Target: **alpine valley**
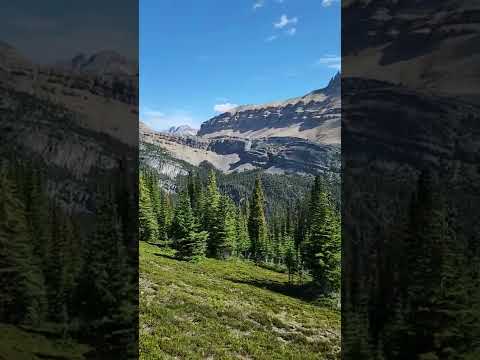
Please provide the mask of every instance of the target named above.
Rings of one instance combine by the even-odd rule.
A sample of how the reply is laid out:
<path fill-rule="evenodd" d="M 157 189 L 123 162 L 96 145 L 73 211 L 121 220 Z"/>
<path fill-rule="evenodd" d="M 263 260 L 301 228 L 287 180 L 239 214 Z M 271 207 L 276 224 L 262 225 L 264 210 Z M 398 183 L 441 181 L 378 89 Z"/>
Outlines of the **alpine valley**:
<path fill-rule="evenodd" d="M 338 72 L 330 81 L 326 87 L 292 99 L 257 105 L 243 105 L 214 117 L 202 124 L 198 132 L 186 125 L 163 132 L 154 131 L 144 123 L 140 122 L 140 165 L 155 169 L 162 179 L 162 183 L 166 190 L 173 191 L 177 188 L 179 178 L 196 169 L 214 168 L 226 179 L 238 179 L 260 171 L 264 177 L 290 179 L 304 178 L 307 183 L 315 175 L 323 174 L 338 184 L 340 169 L 340 75 Z"/>

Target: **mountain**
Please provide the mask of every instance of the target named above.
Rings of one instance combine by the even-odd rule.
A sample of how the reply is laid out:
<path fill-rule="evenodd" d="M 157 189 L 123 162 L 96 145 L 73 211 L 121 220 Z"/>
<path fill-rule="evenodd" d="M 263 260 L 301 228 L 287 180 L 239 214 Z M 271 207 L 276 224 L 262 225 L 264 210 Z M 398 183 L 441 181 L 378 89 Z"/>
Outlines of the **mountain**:
<path fill-rule="evenodd" d="M 254 139 L 277 137 L 292 137 L 304 139 L 323 144 L 340 144 L 340 78 L 340 73 L 336 74 L 324 89 L 313 91 L 307 95 L 286 100 L 257 105 L 246 105 L 237 107 L 213 118 L 202 124 L 198 135 L 209 138 L 220 137 L 232 137 Z"/>
<path fill-rule="evenodd" d="M 196 136 L 190 134 L 183 129 L 172 128 L 166 133 L 155 132 L 144 124 L 140 125 L 141 159 L 173 179 L 177 175 L 186 173 L 190 165 L 199 166 L 203 163 L 209 163 L 217 169 L 225 173 L 230 173 L 261 169 L 272 174 L 297 174 L 312 175 L 320 173 L 340 173 L 340 75 L 338 72 L 325 88 L 313 91 L 304 96 L 265 104 L 241 106 L 217 116 L 203 123 Z"/>
<path fill-rule="evenodd" d="M 73 69 L 68 70 L 55 67 L 44 67 L 30 61 L 12 46 L 0 41 L 0 140 L 4 145 L 0 151 L 0 155 L 7 160 L 13 153 L 19 162 L 32 161 L 45 169 L 49 192 L 55 195 L 59 204 L 63 204 L 76 212 L 89 213 L 92 209 L 92 186 L 100 174 L 120 178 L 123 170 L 132 171 L 130 176 L 135 176 L 138 134 L 132 129 L 136 129 L 138 112 L 136 104 L 138 89 L 135 76 L 127 76 L 117 79 L 117 88 L 119 82 L 125 81 L 124 91 L 117 93 L 106 79 L 101 83 L 96 83 L 94 75 L 76 73 Z M 74 61 L 78 64 L 82 64 L 85 58 L 80 56 Z M 136 86 L 127 87 L 131 83 Z"/>
<path fill-rule="evenodd" d="M 167 133 L 176 136 L 193 136 L 197 135 L 198 129 L 193 128 L 188 125 L 182 125 L 176 127 L 174 126 L 169 128 L 166 132 Z"/>
<path fill-rule="evenodd" d="M 480 52 L 478 51 L 480 2 L 476 1 L 462 0 L 433 1 L 429 0 L 415 1 L 392 1 L 381 3 L 369 0 L 347 0 L 341 3 L 347 15 L 342 21 L 344 32 L 341 36 L 346 39 L 341 61 L 345 64 L 344 78 L 353 77 L 373 79 L 406 85 L 413 89 L 431 92 L 448 96 L 457 96 L 479 103 L 478 89 L 478 64 L 480 60 Z M 368 21 L 358 22 L 359 17 Z M 371 24 L 375 24 L 375 29 L 371 29 Z"/>
<path fill-rule="evenodd" d="M 138 74 L 138 65 L 132 61 L 114 51 L 109 50 L 105 50 L 93 54 L 89 56 L 81 53 L 69 60 L 58 62 L 56 65 L 57 68 L 67 71 L 84 74 L 92 74 L 100 76 L 114 75 L 119 76 L 133 76 Z"/>

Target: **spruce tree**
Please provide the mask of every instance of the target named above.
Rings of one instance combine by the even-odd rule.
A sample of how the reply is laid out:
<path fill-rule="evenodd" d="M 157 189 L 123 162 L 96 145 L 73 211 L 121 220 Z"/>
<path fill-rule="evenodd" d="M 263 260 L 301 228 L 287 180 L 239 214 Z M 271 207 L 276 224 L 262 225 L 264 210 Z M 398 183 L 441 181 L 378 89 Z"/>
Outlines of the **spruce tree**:
<path fill-rule="evenodd" d="M 217 249 L 216 246 L 221 241 L 218 237 L 221 230 L 221 225 L 219 221 L 220 195 L 217 186 L 216 176 L 214 171 L 210 170 L 208 177 L 205 195 L 204 222 L 206 231 L 209 233 L 209 238 L 207 246 L 207 255 L 212 257 L 216 256 Z"/>
<path fill-rule="evenodd" d="M 255 181 L 255 187 L 250 204 L 249 218 L 248 225 L 249 235 L 251 242 L 251 252 L 254 259 L 258 262 L 264 260 L 267 254 L 268 229 L 265 216 L 264 203 L 265 202 L 263 192 L 261 180 L 258 175 Z"/>
<path fill-rule="evenodd" d="M 233 255 L 236 247 L 237 235 L 237 222 L 235 205 L 231 199 L 226 196 L 222 196 L 221 199 L 218 215 L 217 217 L 218 221 L 218 227 L 216 227 L 216 232 L 214 236 L 215 241 L 212 245 L 213 257 L 220 259 L 227 259 Z"/>
<path fill-rule="evenodd" d="M 237 228 L 236 254 L 236 255 L 241 257 L 248 258 L 248 253 L 250 249 L 250 240 L 248 232 L 248 223 L 246 215 L 240 207 L 237 211 L 237 222 L 236 220 Z"/>
<path fill-rule="evenodd" d="M 158 225 L 156 217 L 153 209 L 150 192 L 144 177 L 143 175 L 140 175 L 139 180 L 139 240 L 142 241 L 153 242 L 157 241 L 158 237 Z"/>
<path fill-rule="evenodd" d="M 16 185 L 19 179 L 13 179 L 10 166 L 5 162 L 0 170 L 0 283 L 1 287 L 0 302 L 0 319 L 7 322 L 18 323 L 29 323 L 34 324 L 42 320 L 45 315 L 45 286 L 42 272 L 34 258 L 34 250 L 29 232 L 24 203 Z"/>
<path fill-rule="evenodd" d="M 192 210 L 188 193 L 189 192 L 183 191 L 180 196 L 176 206 L 171 231 L 174 241 L 174 247 L 177 251 L 176 255 L 179 259 L 186 260 L 195 260 L 204 256 L 205 252 L 206 242 L 208 238 L 208 233 L 204 231 L 198 231 L 198 226 Z"/>

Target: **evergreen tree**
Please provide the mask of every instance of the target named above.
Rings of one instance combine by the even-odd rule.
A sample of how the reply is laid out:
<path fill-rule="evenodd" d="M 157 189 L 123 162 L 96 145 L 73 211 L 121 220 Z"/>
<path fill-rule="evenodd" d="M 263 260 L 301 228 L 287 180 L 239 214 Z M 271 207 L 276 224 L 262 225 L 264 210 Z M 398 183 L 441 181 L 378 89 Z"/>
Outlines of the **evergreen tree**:
<path fill-rule="evenodd" d="M 155 242 L 158 238 L 158 225 L 157 221 L 152 204 L 150 191 L 143 175 L 140 175 L 139 180 L 139 241 Z"/>
<path fill-rule="evenodd" d="M 257 176 L 255 183 L 255 187 L 250 205 L 249 219 L 248 223 L 249 235 L 251 242 L 251 252 L 254 259 L 258 262 L 264 260 L 267 255 L 268 245 L 267 247 L 268 234 L 268 230 L 265 216 L 264 205 L 264 198 L 261 180 Z"/>
<path fill-rule="evenodd" d="M 217 251 L 217 246 L 221 241 L 220 237 L 221 226 L 219 217 L 220 201 L 221 197 L 217 187 L 216 175 L 214 171 L 210 169 L 205 194 L 205 198 L 204 219 L 205 229 L 209 234 L 209 238 L 207 246 L 207 255 L 215 258 Z"/>
<path fill-rule="evenodd" d="M 1 287 L 0 302 L 0 320 L 16 323 L 37 323 L 45 317 L 45 286 L 42 272 L 34 258 L 34 250 L 29 232 L 24 203 L 22 200 L 14 181 L 7 169 L 5 162 L 0 170 L 0 283 Z"/>
<path fill-rule="evenodd" d="M 340 228 L 340 221 L 331 208 L 327 208 L 324 221 L 320 227 L 312 226 L 311 238 L 313 255 L 315 260 L 311 269 L 315 281 L 320 284 L 322 290 L 326 293 L 335 292 L 340 289 L 341 271 L 341 251 Z"/>
<path fill-rule="evenodd" d="M 237 210 L 237 222 L 236 220 L 237 227 L 237 231 L 236 252 L 237 256 L 240 256 L 246 258 L 249 256 L 248 252 L 250 248 L 250 241 L 248 231 L 248 223 L 246 215 L 241 208 Z"/>
<path fill-rule="evenodd" d="M 180 195 L 175 211 L 172 226 L 172 235 L 174 239 L 174 247 L 177 251 L 177 258 L 184 260 L 194 260 L 204 256 L 205 252 L 206 242 L 208 238 L 208 233 L 204 231 L 198 231 L 198 227 L 192 210 L 188 193 L 189 192 L 183 191 Z"/>
<path fill-rule="evenodd" d="M 320 177 L 316 177 L 314 185 L 311 192 L 309 208 L 309 215 L 307 221 L 307 228 L 306 237 L 302 245 L 302 257 L 305 261 L 306 268 L 310 269 L 315 280 L 320 286 L 322 290 L 326 293 L 339 290 L 340 284 L 341 251 L 340 232 L 340 223 L 329 200 Z"/>
<path fill-rule="evenodd" d="M 217 231 L 214 235 L 215 242 L 212 246 L 214 252 L 213 257 L 220 259 L 226 259 L 233 255 L 236 247 L 237 235 L 237 221 L 235 205 L 231 199 L 226 196 L 222 196 L 221 199 L 218 216 L 217 217 L 219 222 L 218 224 Z"/>
<path fill-rule="evenodd" d="M 284 246 L 284 261 L 288 271 L 289 279 L 289 283 L 293 283 L 293 276 L 296 272 L 297 268 L 297 260 L 295 247 L 293 239 L 292 240 L 289 236 L 285 241 Z"/>

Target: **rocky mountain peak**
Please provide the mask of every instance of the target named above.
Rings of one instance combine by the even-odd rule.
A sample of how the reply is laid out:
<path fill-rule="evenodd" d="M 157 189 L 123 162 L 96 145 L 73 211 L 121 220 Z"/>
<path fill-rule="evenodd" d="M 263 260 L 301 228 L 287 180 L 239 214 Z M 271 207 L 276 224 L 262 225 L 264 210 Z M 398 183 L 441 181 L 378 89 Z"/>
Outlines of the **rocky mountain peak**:
<path fill-rule="evenodd" d="M 177 136 L 194 136 L 197 134 L 198 130 L 188 125 L 183 125 L 179 126 L 173 126 L 169 128 L 166 132 L 169 134 Z"/>
<path fill-rule="evenodd" d="M 138 70 L 137 64 L 116 52 L 111 50 L 103 50 L 88 56 L 82 53 L 78 54 L 71 59 L 57 63 L 56 67 L 63 70 L 69 71 L 99 75 L 122 75 L 133 76 L 137 74 Z"/>
<path fill-rule="evenodd" d="M 199 136 L 211 138 L 228 137 L 256 139 L 278 137 L 284 137 L 299 138 L 323 144 L 340 144 L 340 98 L 341 76 L 339 71 L 330 81 L 326 87 L 311 92 L 303 96 L 264 104 L 240 106 L 232 110 L 219 115 L 203 123 L 198 133 Z"/>
<path fill-rule="evenodd" d="M 330 80 L 327 86 L 323 89 L 321 91 L 329 96 L 340 96 L 341 94 L 341 73 L 337 72 L 335 76 Z"/>

